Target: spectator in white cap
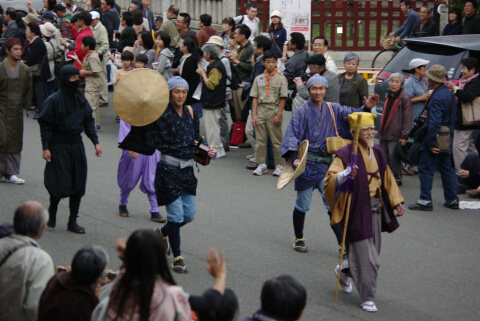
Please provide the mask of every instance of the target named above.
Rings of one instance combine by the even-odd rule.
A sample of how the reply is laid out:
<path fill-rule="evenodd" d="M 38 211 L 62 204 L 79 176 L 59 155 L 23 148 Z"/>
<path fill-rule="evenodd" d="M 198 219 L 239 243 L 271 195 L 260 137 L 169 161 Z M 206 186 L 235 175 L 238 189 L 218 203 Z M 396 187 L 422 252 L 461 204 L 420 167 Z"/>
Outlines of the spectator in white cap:
<path fill-rule="evenodd" d="M 108 33 L 107 30 L 100 20 L 101 20 L 100 14 L 96 11 L 91 11 L 92 20 L 91 27 L 94 37 L 96 44 L 95 48 L 100 58 L 101 63 L 102 71 L 100 75 L 99 102 L 100 107 L 104 106 L 108 106 L 108 87 L 107 64 L 108 59 L 107 54 L 109 47 Z"/>
<path fill-rule="evenodd" d="M 225 54 L 224 43 L 222 37 L 218 36 L 212 36 L 206 44 L 213 44 L 218 46 L 219 52 L 219 58 L 223 64 L 225 68 L 227 80 L 226 94 L 225 101 L 225 106 L 221 109 L 221 113 L 219 121 L 220 129 L 220 137 L 225 151 L 230 151 L 229 142 L 229 130 L 227 118 L 228 101 L 230 94 L 230 80 L 232 76 L 232 72 L 229 59 Z"/>
<path fill-rule="evenodd" d="M 286 57 L 286 50 L 283 49 L 284 45 L 287 40 L 287 33 L 281 21 L 284 15 L 278 10 L 272 11 L 270 16 L 271 20 L 271 23 L 268 28 L 267 31 L 273 44 L 271 49 L 276 53 L 279 58 L 279 62 L 276 67 L 280 67 L 282 61 L 281 57 L 285 55 Z"/>

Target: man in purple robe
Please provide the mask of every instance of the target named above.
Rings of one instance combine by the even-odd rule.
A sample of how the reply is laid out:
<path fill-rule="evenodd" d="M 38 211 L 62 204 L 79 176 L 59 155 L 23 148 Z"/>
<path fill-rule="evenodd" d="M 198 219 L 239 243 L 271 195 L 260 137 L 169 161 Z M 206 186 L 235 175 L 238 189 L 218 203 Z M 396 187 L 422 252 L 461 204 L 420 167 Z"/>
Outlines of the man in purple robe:
<path fill-rule="evenodd" d="M 144 155 L 133 151 L 123 150 L 119 163 L 117 175 L 117 182 L 120 189 L 120 194 L 119 215 L 123 217 L 128 217 L 129 213 L 127 206 L 129 194 L 136 186 L 141 178 L 140 190 L 148 196 L 151 208 L 150 212 L 152 221 L 160 223 L 164 223 L 168 220 L 160 214 L 157 198 L 155 192 L 155 174 L 159 157 L 159 152 L 155 151 L 153 155 Z M 125 138 L 131 130 L 131 126 L 120 119 L 119 135 L 118 144 L 122 143 Z"/>
<path fill-rule="evenodd" d="M 293 214 L 293 223 L 295 235 L 293 246 L 294 250 L 303 253 L 308 253 L 303 232 L 305 214 L 309 211 L 313 190 L 318 189 L 323 199 L 329 215 L 332 215 L 323 194 L 323 181 L 333 157 L 327 153 L 326 138 L 336 136 L 334 121 L 338 132 L 342 138 L 351 139 L 347 117 L 351 113 L 359 111 L 369 111 L 379 100 L 378 95 L 371 96 L 368 100 L 364 98 L 365 106 L 359 109 L 341 105 L 337 103 L 330 103 L 332 112 L 324 99 L 328 86 L 328 81 L 317 73 L 308 80 L 307 86 L 310 96 L 309 100 L 295 111 L 287 129 L 281 147 L 281 154 L 286 160 L 290 159 L 294 168 L 300 163 L 297 153 L 299 144 L 306 139 L 310 142 L 305 170 L 295 181 L 295 189 L 298 193 Z M 342 237 L 339 225 L 333 225 L 332 229 L 336 236 L 340 246 Z"/>

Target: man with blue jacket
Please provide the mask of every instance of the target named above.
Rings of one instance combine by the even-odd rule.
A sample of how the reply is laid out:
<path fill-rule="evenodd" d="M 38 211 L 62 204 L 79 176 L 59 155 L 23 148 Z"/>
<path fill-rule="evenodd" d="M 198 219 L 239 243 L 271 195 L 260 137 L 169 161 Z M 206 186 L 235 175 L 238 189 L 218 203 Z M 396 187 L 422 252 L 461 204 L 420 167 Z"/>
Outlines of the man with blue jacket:
<path fill-rule="evenodd" d="M 446 69 L 440 65 L 433 65 L 426 73 L 429 86 L 434 90 L 427 105 L 427 117 L 424 125 L 427 129 L 426 135 L 422 143 L 420 161 L 418 166 L 421 192 L 420 197 L 417 203 L 409 206 L 409 210 L 428 211 L 432 211 L 433 209 L 431 192 L 433 183 L 434 174 L 437 168 L 441 174 L 445 200 L 444 206 L 451 209 L 459 209 L 459 200 L 456 194 L 456 179 L 454 170 L 452 165 L 451 150 L 447 152 L 440 152 L 440 149 L 435 146 L 437 142 L 436 137 L 440 130 L 441 126 L 448 126 L 453 134 L 456 109 L 455 105 L 455 97 L 444 84 L 446 80 Z"/>
<path fill-rule="evenodd" d="M 414 33 L 415 27 L 420 21 L 419 15 L 415 10 L 411 8 L 411 0 L 400 0 L 400 8 L 403 13 L 407 16 L 406 20 L 402 26 L 394 32 L 389 34 L 395 36 L 394 40 L 396 43 L 400 43 L 402 39 L 406 37 L 411 38 L 415 37 Z"/>

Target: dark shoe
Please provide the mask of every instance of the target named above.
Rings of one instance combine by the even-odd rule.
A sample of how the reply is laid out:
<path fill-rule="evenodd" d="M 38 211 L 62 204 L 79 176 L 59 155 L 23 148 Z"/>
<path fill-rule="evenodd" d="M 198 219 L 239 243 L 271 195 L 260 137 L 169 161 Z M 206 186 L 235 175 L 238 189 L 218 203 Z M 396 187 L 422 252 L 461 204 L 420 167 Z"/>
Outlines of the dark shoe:
<path fill-rule="evenodd" d="M 471 190 L 467 190 L 466 193 L 469 197 L 476 198 L 480 198 L 480 191 L 477 190 L 479 189 L 473 189 Z"/>
<path fill-rule="evenodd" d="M 151 214 L 151 218 L 150 220 L 154 222 L 161 223 L 165 223 L 167 220 L 168 219 L 164 217 L 158 212 L 154 212 L 152 213 Z"/>
<path fill-rule="evenodd" d="M 246 169 L 253 170 L 255 170 L 258 166 L 258 164 L 256 163 L 251 163 L 246 165 Z"/>
<path fill-rule="evenodd" d="M 250 143 L 246 142 L 248 143 L 243 143 L 238 145 L 239 148 L 250 148 L 252 147 Z"/>
<path fill-rule="evenodd" d="M 119 116 L 116 116 L 115 118 L 115 122 L 118 123 L 120 122 L 120 120 Z"/>
<path fill-rule="evenodd" d="M 397 185 L 398 187 L 402 186 L 402 181 L 398 181 L 400 182 L 397 182 Z"/>
<path fill-rule="evenodd" d="M 432 203 L 430 203 L 427 205 L 423 205 L 419 203 L 415 203 L 415 204 L 409 206 L 408 208 L 409 210 L 418 211 L 433 211 L 433 207 Z"/>
<path fill-rule="evenodd" d="M 402 165 L 402 169 L 407 176 L 414 176 L 415 174 L 415 172 L 410 170 L 410 169 L 405 166 Z"/>
<path fill-rule="evenodd" d="M 171 249 L 168 240 L 168 236 L 164 236 L 161 230 L 161 228 L 158 228 L 154 229 L 154 231 L 159 234 L 160 234 L 164 242 L 164 248 L 167 250 L 165 251 L 167 255 L 170 255 L 171 251 Z"/>
<path fill-rule="evenodd" d="M 458 210 L 459 208 L 459 202 L 460 201 L 456 200 L 450 203 L 444 203 L 443 206 L 451 209 Z"/>
<path fill-rule="evenodd" d="M 302 253 L 308 253 L 308 250 L 306 246 L 305 239 L 306 238 L 302 238 L 300 239 L 296 238 L 294 241 L 293 248 L 296 251 Z"/>
<path fill-rule="evenodd" d="M 129 217 L 129 212 L 126 206 L 125 204 L 125 206 L 121 205 L 119 205 L 119 215 L 122 217 Z"/>
<path fill-rule="evenodd" d="M 275 169 L 275 165 L 274 164 L 272 165 L 267 165 L 267 169 Z"/>
<path fill-rule="evenodd" d="M 182 274 L 188 273 L 188 271 L 185 263 L 184 262 L 184 257 L 180 256 L 178 256 L 174 258 L 172 262 L 172 268 L 174 272 Z"/>
<path fill-rule="evenodd" d="M 224 145 L 224 149 L 226 152 L 230 151 L 230 146 L 228 145 Z"/>
<path fill-rule="evenodd" d="M 109 105 L 109 103 L 107 102 L 102 102 L 104 103 L 99 103 L 99 107 L 105 107 Z"/>
<path fill-rule="evenodd" d="M 69 222 L 67 227 L 68 231 L 70 231 L 74 233 L 81 234 L 85 234 L 86 232 L 85 228 L 80 226 L 75 222 Z"/>
<path fill-rule="evenodd" d="M 39 113 L 38 112 L 34 114 L 33 119 L 37 120 L 39 117 Z"/>
<path fill-rule="evenodd" d="M 54 214 L 53 211 L 54 211 L 50 206 L 49 208 L 49 219 L 47 223 L 47 227 L 54 228 L 56 227 L 56 214 L 57 216 L 56 209 Z"/>

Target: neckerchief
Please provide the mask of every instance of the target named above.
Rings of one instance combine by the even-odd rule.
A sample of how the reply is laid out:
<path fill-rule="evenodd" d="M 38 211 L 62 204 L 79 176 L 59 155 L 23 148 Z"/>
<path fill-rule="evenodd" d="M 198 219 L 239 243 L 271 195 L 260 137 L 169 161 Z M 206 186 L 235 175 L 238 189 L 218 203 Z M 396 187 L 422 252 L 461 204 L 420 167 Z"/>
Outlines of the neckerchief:
<path fill-rule="evenodd" d="M 97 51 L 94 50 L 92 50 L 84 57 L 83 64 L 84 65 L 86 64 L 87 60 L 92 53 Z"/>
<path fill-rule="evenodd" d="M 277 72 L 277 67 L 269 77 L 266 70 L 264 72 L 265 77 L 267 81 L 266 90 L 266 95 L 269 96 L 270 96 L 270 80 Z"/>
<path fill-rule="evenodd" d="M 459 87 L 462 91 L 464 88 L 464 86 L 472 80 L 478 77 L 479 73 L 474 74 L 472 77 L 471 77 L 467 79 L 461 78 L 460 77 L 459 83 Z"/>

